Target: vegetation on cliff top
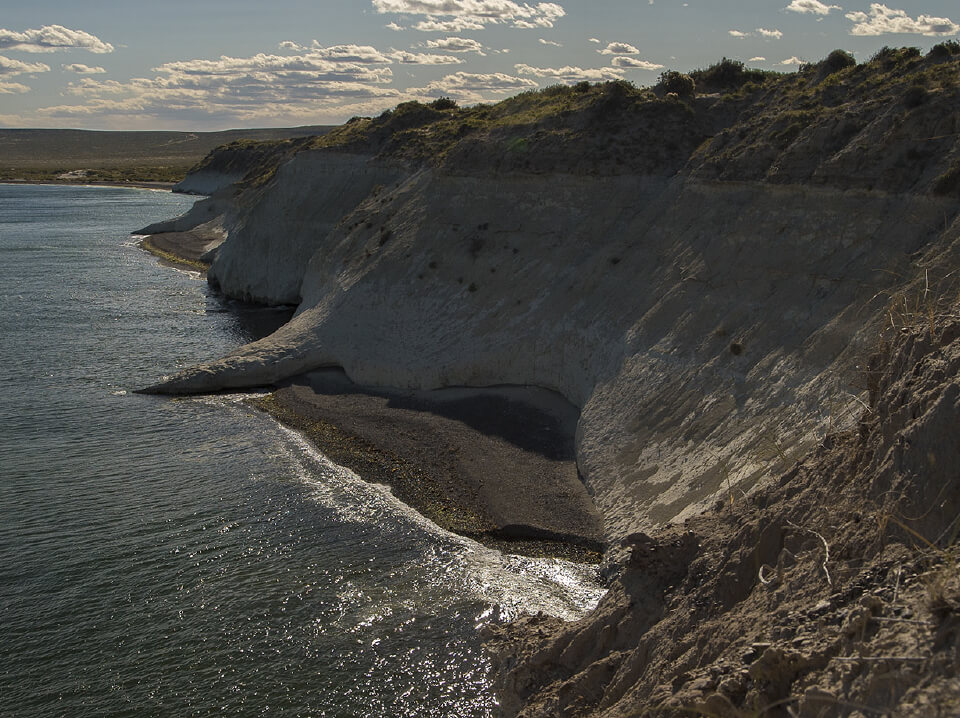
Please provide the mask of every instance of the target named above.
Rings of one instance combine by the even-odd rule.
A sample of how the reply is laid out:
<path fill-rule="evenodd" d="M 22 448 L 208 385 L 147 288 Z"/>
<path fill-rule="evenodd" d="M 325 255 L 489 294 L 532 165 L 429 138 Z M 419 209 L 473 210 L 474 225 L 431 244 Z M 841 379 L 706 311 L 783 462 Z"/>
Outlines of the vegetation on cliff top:
<path fill-rule="evenodd" d="M 706 179 L 825 183 L 859 188 L 955 194 L 960 188 L 960 114 L 960 43 L 950 41 L 935 46 L 924 56 L 915 48 L 884 48 L 860 65 L 842 49 L 788 74 L 751 69 L 726 58 L 709 67 L 682 74 L 667 70 L 654 87 L 641 88 L 623 80 L 555 86 L 519 94 L 497 103 L 462 108 L 446 97 L 427 103 L 408 101 L 375 117 L 357 117 L 317 138 L 265 143 L 234 143 L 214 152 L 198 168 L 217 166 L 248 169 L 247 186 L 268 182 L 278 165 L 300 150 L 323 149 L 360 153 L 416 164 L 438 165 L 452 171 L 570 172 L 580 174 L 636 173 L 669 176 L 680 172 Z"/>

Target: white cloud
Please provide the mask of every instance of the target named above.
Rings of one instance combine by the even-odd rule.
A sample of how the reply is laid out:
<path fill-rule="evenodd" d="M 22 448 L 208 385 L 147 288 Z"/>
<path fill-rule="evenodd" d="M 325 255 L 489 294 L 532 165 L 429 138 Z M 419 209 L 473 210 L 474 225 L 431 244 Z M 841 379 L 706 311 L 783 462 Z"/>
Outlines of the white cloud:
<path fill-rule="evenodd" d="M 461 32 L 465 30 L 480 30 L 484 29 L 483 23 L 466 18 L 458 18 L 458 19 L 443 21 L 433 19 L 421 21 L 413 25 L 412 29 L 424 32 Z"/>
<path fill-rule="evenodd" d="M 635 47 L 625 42 L 611 42 L 602 50 L 598 51 L 599 53 L 604 55 L 623 54 L 638 54 L 639 50 Z"/>
<path fill-rule="evenodd" d="M 415 53 L 407 51 L 394 51 L 389 55 L 394 61 L 400 64 L 427 65 L 438 65 L 463 64 L 464 60 L 455 56 L 447 55 L 424 53 Z"/>
<path fill-rule="evenodd" d="M 395 22 L 390 22 L 385 27 L 393 31 L 403 31 L 405 28 L 397 23 Z"/>
<path fill-rule="evenodd" d="M 334 62 L 348 62 L 364 64 L 388 64 L 392 61 L 390 57 L 371 46 L 361 46 L 353 44 L 337 45 L 325 47 L 314 41 L 308 51 L 310 56 Z"/>
<path fill-rule="evenodd" d="M 612 59 L 611 64 L 616 67 L 624 69 L 655 70 L 663 69 L 664 65 L 654 63 L 647 61 L 625 56 L 619 56 Z"/>
<path fill-rule="evenodd" d="M 798 66 L 803 64 L 803 60 L 800 59 L 795 56 L 789 58 L 781 61 L 777 64 L 784 66 Z"/>
<path fill-rule="evenodd" d="M 428 18 L 413 26 L 416 30 L 427 31 L 457 32 L 467 29 L 479 29 L 490 24 L 503 24 L 518 28 L 553 27 L 555 22 L 566 14 L 564 10 L 558 3 L 541 2 L 534 5 L 506 0 L 372 0 L 373 7 L 381 14 L 420 15 Z"/>
<path fill-rule="evenodd" d="M 30 92 L 31 88 L 25 85 L 18 83 L 0 81 L 0 94 L 22 94 Z"/>
<path fill-rule="evenodd" d="M 387 65 L 392 63 L 426 65 L 463 64 L 463 60 L 449 55 L 422 53 L 390 49 L 387 53 L 370 46 L 362 46 L 353 44 L 329 46 L 325 47 L 315 41 L 308 47 L 289 41 L 280 42 L 280 48 L 302 52 L 313 61 L 320 60 L 336 63 L 354 63 L 362 65 Z"/>
<path fill-rule="evenodd" d="M 125 124 L 145 123 L 152 118 L 153 126 L 174 122 L 215 122 L 221 125 L 239 122 L 288 121 L 322 117 L 339 117 L 346 105 L 384 108 L 397 102 L 402 93 L 382 85 L 393 81 L 392 69 L 378 60 L 378 54 L 363 46 L 336 46 L 294 56 L 258 55 L 239 58 L 223 56 L 215 60 L 199 59 L 166 63 L 154 69 L 156 76 L 120 82 L 85 77 L 68 85 L 66 94 L 80 99 L 78 104 L 41 108 L 36 112 L 43 118 L 92 118 L 104 125 L 121 118 Z M 458 62 L 458 58 L 395 52 L 390 55 L 382 54 L 387 63 L 416 61 L 421 64 L 443 64 Z"/>
<path fill-rule="evenodd" d="M 817 0 L 793 0 L 785 9 L 792 12 L 813 14 L 820 15 L 827 15 L 832 10 L 842 10 L 842 6 L 827 5 Z"/>
<path fill-rule="evenodd" d="M 411 88 L 407 92 L 413 95 L 429 97 L 449 96 L 465 102 L 482 102 L 491 94 L 505 94 L 534 89 L 538 86 L 535 81 L 500 73 L 480 74 L 457 72 L 420 88 Z"/>
<path fill-rule="evenodd" d="M 95 66 L 91 67 L 80 63 L 75 63 L 71 64 L 65 64 L 61 66 L 63 70 L 83 75 L 100 74 L 106 73 L 106 71 L 103 67 Z"/>
<path fill-rule="evenodd" d="M 560 47 L 564 47 L 561 43 L 551 40 L 547 40 L 543 38 L 539 38 L 538 41 L 541 44 L 549 46 Z"/>
<path fill-rule="evenodd" d="M 592 38 L 588 38 L 588 42 L 592 43 L 601 44 L 601 42 L 598 38 L 590 37 Z"/>
<path fill-rule="evenodd" d="M 457 37 L 448 37 L 443 39 L 427 41 L 424 46 L 433 49 L 437 49 L 449 52 L 457 52 L 461 53 L 474 52 L 480 55 L 484 55 L 484 48 L 482 44 L 475 40 L 467 38 Z"/>
<path fill-rule="evenodd" d="M 17 75 L 26 74 L 48 72 L 51 68 L 44 63 L 31 63 L 0 56 L 0 77 L 9 77 Z"/>
<path fill-rule="evenodd" d="M 765 62 L 766 58 L 762 56 L 754 56 L 756 57 L 752 57 L 747 61 L 752 62 Z"/>
<path fill-rule="evenodd" d="M 518 74 L 553 80 L 566 83 L 572 83 L 586 80 L 595 82 L 611 80 L 622 79 L 623 71 L 615 68 L 584 69 L 576 66 L 566 66 L 558 68 L 546 68 L 534 67 L 523 64 L 518 64 L 514 66 Z"/>
<path fill-rule="evenodd" d="M 928 36 L 954 35 L 960 32 L 960 25 L 947 18 L 919 15 L 916 19 L 909 17 L 904 10 L 892 9 L 878 3 L 871 3 L 869 13 L 857 12 L 846 13 L 845 17 L 855 23 L 849 34 L 859 36 L 874 36 L 886 34 L 918 34 Z"/>
<path fill-rule="evenodd" d="M 30 29 L 20 32 L 0 28 L 0 49 L 9 50 L 16 50 L 34 53 L 53 52 L 58 50 L 77 49 L 82 49 L 99 54 L 109 53 L 115 50 L 113 46 L 88 33 L 78 30 L 74 30 L 58 25 L 50 25 L 35 29 Z"/>
<path fill-rule="evenodd" d="M 782 31 L 775 29 L 772 30 L 763 28 L 758 28 L 753 32 L 745 32 L 737 30 L 729 30 L 728 34 L 734 38 L 741 39 L 757 36 L 769 39 L 781 39 L 783 35 Z"/>

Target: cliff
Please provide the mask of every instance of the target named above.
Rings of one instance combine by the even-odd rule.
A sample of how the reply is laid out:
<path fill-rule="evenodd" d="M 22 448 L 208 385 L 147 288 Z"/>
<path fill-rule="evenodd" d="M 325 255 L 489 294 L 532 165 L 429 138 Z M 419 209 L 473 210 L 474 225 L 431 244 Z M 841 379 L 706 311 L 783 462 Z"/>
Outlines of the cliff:
<path fill-rule="evenodd" d="M 220 223 L 226 238 L 209 271 L 210 280 L 229 296 L 298 306 L 295 319 L 272 335 L 217 361 L 171 376 L 149 390 L 166 393 L 205 392 L 268 385 L 319 367 L 339 366 L 360 385 L 417 389 L 457 386 L 528 385 L 557 391 L 581 410 L 576 436 L 576 464 L 604 519 L 612 558 L 636 554 L 637 534 L 698 517 L 720 500 L 738 505 L 771 489 L 783 472 L 831 433 L 854 425 L 865 403 L 863 366 L 886 328 L 933 321 L 956 298 L 960 228 L 960 48 L 948 43 L 923 56 L 910 50 L 885 50 L 860 66 L 838 53 L 793 75 L 756 74 L 728 61 L 693 75 L 704 94 L 685 98 L 620 82 L 554 88 L 471 109 L 409 103 L 377 118 L 355 120 L 244 177 L 157 231 Z M 621 671 L 623 646 L 596 638 L 607 629 L 594 622 L 574 641 L 596 641 L 598 648 L 541 671 L 535 649 L 520 660 L 532 670 L 503 678 L 515 710 L 585 670 L 575 687 L 600 686 L 577 704 L 545 701 L 529 715 L 580 715 L 614 705 L 602 688 L 616 676 L 618 701 L 638 677 L 642 656 Z M 622 635 L 638 637 L 650 626 L 630 609 L 616 620 L 632 622 Z M 676 561 L 686 567 L 688 547 L 681 536 Z"/>

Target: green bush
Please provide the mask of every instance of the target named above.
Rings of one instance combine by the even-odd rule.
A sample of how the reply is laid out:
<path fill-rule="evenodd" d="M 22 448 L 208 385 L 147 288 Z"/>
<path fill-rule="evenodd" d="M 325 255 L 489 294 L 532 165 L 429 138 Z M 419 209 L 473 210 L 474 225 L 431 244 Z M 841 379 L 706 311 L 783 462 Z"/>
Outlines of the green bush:
<path fill-rule="evenodd" d="M 935 60 L 942 60 L 951 58 L 956 55 L 960 55 L 960 42 L 952 40 L 934 45 L 926 56 Z"/>
<path fill-rule="evenodd" d="M 695 92 L 696 85 L 694 79 L 689 75 L 670 70 L 662 73 L 656 88 L 664 93 L 675 93 L 681 97 L 685 97 L 692 96 Z"/>
<path fill-rule="evenodd" d="M 831 52 L 823 62 L 822 65 L 824 75 L 830 75 L 851 66 L 856 65 L 856 60 L 851 54 L 841 49 L 838 49 Z"/>
<path fill-rule="evenodd" d="M 446 96 L 436 99 L 428 105 L 433 109 L 442 111 L 445 110 L 457 109 L 458 107 L 457 102 L 451 98 Z"/>
<path fill-rule="evenodd" d="M 690 73 L 690 77 L 694 80 L 695 86 L 702 91 L 732 91 L 740 88 L 747 84 L 761 85 L 767 77 L 777 74 L 757 69 L 746 69 L 742 61 L 732 60 L 725 57 L 719 62 L 714 64 L 703 70 L 696 70 Z"/>

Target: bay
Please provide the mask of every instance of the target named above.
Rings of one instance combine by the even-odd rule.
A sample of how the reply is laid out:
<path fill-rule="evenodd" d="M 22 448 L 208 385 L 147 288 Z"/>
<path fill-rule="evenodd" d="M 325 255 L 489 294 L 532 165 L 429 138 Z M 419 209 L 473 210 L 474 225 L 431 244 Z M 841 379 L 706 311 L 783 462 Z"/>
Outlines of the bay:
<path fill-rule="evenodd" d="M 186 211 L 193 199 L 167 193 L 115 188 L 0 185 L 0 716 L 183 716 L 219 714 L 297 716 L 488 716 L 496 709 L 479 630 L 485 623 L 535 611 L 573 619 L 593 606 L 601 594 L 592 569 L 560 561 L 507 556 L 441 531 L 379 488 L 330 463 L 297 435 L 232 396 L 168 399 L 130 393 L 167 372 L 222 355 L 284 319 L 273 310 L 235 305 L 213 295 L 198 275 L 163 266 L 137 247 L 128 230 Z"/>

